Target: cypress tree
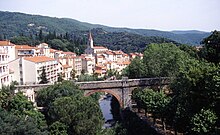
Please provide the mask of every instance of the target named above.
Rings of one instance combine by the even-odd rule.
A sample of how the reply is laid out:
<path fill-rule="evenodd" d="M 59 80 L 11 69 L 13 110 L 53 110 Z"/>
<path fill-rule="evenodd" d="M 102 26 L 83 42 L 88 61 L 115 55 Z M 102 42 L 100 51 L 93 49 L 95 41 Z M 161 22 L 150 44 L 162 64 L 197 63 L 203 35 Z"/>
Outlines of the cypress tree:
<path fill-rule="evenodd" d="M 42 72 L 40 77 L 41 79 L 40 84 L 45 84 L 49 82 L 46 77 L 46 74 L 45 67 L 43 67 Z"/>

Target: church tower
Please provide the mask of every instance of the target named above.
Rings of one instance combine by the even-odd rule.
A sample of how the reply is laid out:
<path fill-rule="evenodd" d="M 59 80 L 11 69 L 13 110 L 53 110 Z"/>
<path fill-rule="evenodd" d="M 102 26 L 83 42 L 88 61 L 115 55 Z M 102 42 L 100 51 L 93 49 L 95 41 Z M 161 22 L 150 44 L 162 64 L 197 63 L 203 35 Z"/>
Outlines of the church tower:
<path fill-rule="evenodd" d="M 93 48 L 93 40 L 92 35 L 90 30 L 89 37 L 87 45 L 88 43 L 88 47 Z"/>

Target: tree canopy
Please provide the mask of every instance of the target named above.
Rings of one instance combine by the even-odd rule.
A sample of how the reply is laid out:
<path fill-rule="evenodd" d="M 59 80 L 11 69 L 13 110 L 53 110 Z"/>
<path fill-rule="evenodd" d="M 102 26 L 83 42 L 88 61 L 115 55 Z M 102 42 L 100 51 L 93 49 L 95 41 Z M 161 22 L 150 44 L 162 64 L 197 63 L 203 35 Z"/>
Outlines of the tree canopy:
<path fill-rule="evenodd" d="M 47 123 L 49 123 L 50 131 L 53 132 L 57 133 L 61 132 L 66 133 L 72 135 L 72 134 L 77 135 L 87 134 L 94 135 L 102 130 L 101 129 L 103 123 L 101 109 L 100 111 L 99 106 L 96 100 L 95 100 L 91 97 L 84 97 L 83 95 L 83 91 L 79 90 L 77 86 L 75 86 L 72 82 L 66 81 L 61 82 L 63 83 L 59 83 L 52 86 L 46 88 L 38 92 L 37 100 L 37 104 L 44 107 L 44 114 L 46 115 L 47 119 Z M 61 127 L 61 130 L 57 129 L 57 127 L 55 126 Z"/>
<path fill-rule="evenodd" d="M 220 61 L 220 32 L 215 30 L 214 32 L 213 30 L 213 33 L 202 41 L 202 45 L 203 44 L 205 45 L 203 51 L 204 51 L 205 59 L 209 61 L 210 62 L 214 62 L 212 63 L 218 64 Z"/>

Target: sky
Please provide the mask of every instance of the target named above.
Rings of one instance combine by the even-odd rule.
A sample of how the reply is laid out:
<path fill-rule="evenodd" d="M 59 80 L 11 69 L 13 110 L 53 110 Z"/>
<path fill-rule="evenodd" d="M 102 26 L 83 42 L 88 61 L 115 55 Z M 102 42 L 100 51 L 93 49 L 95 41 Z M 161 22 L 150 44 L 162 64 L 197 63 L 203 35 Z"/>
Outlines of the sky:
<path fill-rule="evenodd" d="M 118 27 L 140 28 L 147 29 L 154 29 L 167 31 L 176 30 L 196 30 L 207 31 L 220 30 L 220 0 L 0 0 L 0 11 L 20 12 L 24 13 L 40 15 L 62 18 L 70 18 L 85 22 L 96 24 L 100 24 L 109 26 Z"/>

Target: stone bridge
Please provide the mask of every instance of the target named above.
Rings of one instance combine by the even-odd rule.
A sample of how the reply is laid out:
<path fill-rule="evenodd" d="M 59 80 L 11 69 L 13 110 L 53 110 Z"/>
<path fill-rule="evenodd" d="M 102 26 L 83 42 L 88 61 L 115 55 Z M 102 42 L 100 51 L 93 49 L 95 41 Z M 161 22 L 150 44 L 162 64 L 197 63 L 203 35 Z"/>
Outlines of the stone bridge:
<path fill-rule="evenodd" d="M 154 78 L 150 78 L 132 79 L 128 79 L 125 77 L 121 79 L 123 80 L 117 80 L 101 81 L 81 82 L 72 82 L 77 85 L 78 85 L 80 89 L 85 91 L 83 95 L 88 96 L 96 92 L 106 92 L 111 94 L 119 101 L 121 108 L 125 108 L 130 106 L 131 104 L 131 95 L 133 90 L 138 87 L 147 87 L 162 88 L 167 85 L 171 82 L 171 79 L 166 77 Z M 16 91 L 22 91 L 31 101 L 35 102 L 35 92 L 45 87 L 52 85 L 53 84 L 38 84 L 36 85 L 20 85 L 16 86 Z"/>

